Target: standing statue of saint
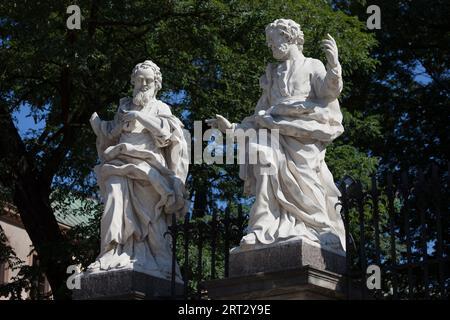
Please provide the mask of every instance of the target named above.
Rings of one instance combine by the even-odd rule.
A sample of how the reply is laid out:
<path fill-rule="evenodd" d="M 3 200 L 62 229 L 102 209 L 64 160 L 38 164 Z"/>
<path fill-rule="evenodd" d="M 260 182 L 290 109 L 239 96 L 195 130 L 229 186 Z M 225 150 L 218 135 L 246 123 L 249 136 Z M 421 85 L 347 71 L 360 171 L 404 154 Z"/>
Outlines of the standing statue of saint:
<path fill-rule="evenodd" d="M 258 244 L 268 244 L 300 238 L 305 238 L 336 249 L 345 250 L 345 231 L 339 208 L 337 204 L 340 193 L 325 162 L 326 146 L 343 133 L 342 116 L 337 98 L 343 87 L 341 66 L 338 59 L 338 51 L 335 40 L 329 35 L 322 43 L 328 63 L 326 69 L 321 61 L 303 55 L 304 36 L 299 24 L 289 19 L 278 19 L 266 26 L 266 41 L 274 56 L 280 63 L 268 65 L 259 82 L 263 92 L 256 106 L 255 113 L 238 124 L 232 124 L 222 116 L 216 115 L 215 119 L 207 120 L 208 124 L 224 132 L 228 130 L 278 130 L 279 141 L 272 141 L 257 151 L 267 153 L 264 157 L 274 169 L 274 174 L 261 174 L 264 164 L 259 163 L 253 164 L 246 163 L 240 166 L 240 176 L 244 181 L 244 193 L 255 196 L 255 201 L 250 212 L 248 233 L 241 240 L 240 248 L 250 248 Z"/>
<path fill-rule="evenodd" d="M 96 112 L 90 119 L 91 125 L 97 137 L 97 148 L 100 164 L 95 167 L 100 192 L 105 204 L 101 224 L 101 248 L 99 257 L 88 267 L 89 271 L 128 268 L 163 278 L 171 278 L 172 258 L 170 238 L 165 236 L 174 213 L 180 218 L 187 212 L 188 202 L 184 184 L 187 175 L 189 163 L 188 147 L 181 121 L 172 114 L 169 106 L 156 98 L 157 92 L 161 89 L 162 77 L 159 66 L 148 60 L 136 65 L 131 74 L 131 82 L 134 87 L 132 98 L 122 98 L 113 121 L 101 121 Z M 177 265 L 177 279 L 181 279 Z"/>

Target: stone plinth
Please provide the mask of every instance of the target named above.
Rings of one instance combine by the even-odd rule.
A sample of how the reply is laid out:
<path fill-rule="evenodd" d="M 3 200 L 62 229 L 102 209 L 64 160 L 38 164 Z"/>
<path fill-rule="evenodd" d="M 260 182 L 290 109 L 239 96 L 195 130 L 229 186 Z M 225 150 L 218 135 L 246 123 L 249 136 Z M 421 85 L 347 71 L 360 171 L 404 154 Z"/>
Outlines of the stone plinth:
<path fill-rule="evenodd" d="M 251 275 L 209 281 L 205 283 L 208 293 L 208 297 L 212 299 L 225 300 L 237 300 L 241 299 L 264 300 L 311 300 L 340 299 L 344 299 L 344 286 L 345 284 L 341 275 L 307 266 L 283 271 L 263 273 L 263 272 Z"/>
<path fill-rule="evenodd" d="M 247 275 L 263 272 L 269 272 L 285 270 L 306 266 L 310 266 L 320 270 L 326 270 L 340 274 L 345 273 L 346 263 L 345 252 L 331 248 L 321 247 L 315 242 L 305 239 L 301 239 L 278 243 L 270 245 L 261 245 L 249 250 L 243 250 L 238 248 L 233 249 L 230 254 L 229 275 L 231 277 Z"/>
<path fill-rule="evenodd" d="M 295 299 L 299 300 L 318 299 L 341 299 L 345 297 L 344 291 L 346 283 L 344 277 L 346 261 L 344 252 L 328 248 L 324 248 L 311 241 L 302 239 L 271 245 L 257 247 L 249 250 L 235 249 L 230 253 L 229 278 L 209 281 L 204 284 L 208 291 L 208 296 L 212 299 Z"/>
<path fill-rule="evenodd" d="M 73 298 L 76 300 L 130 300 L 153 299 L 174 299 L 171 294 L 171 281 L 165 279 L 140 272 L 130 269 L 124 270 L 108 271 L 89 273 L 84 273 L 80 275 L 80 289 L 73 289 Z M 175 292 L 179 297 L 183 292 L 183 285 L 176 281 Z"/>

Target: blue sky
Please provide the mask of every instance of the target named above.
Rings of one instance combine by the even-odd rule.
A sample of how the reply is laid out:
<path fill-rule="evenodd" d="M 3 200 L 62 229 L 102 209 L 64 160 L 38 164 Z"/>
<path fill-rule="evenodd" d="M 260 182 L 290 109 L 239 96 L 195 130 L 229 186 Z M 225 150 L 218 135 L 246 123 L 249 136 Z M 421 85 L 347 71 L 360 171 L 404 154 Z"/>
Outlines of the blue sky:
<path fill-rule="evenodd" d="M 29 130 L 39 130 L 45 128 L 45 121 L 36 122 L 31 115 L 31 110 L 28 104 L 24 104 L 18 110 L 13 113 L 14 122 L 19 131 L 20 137 L 24 138 Z"/>

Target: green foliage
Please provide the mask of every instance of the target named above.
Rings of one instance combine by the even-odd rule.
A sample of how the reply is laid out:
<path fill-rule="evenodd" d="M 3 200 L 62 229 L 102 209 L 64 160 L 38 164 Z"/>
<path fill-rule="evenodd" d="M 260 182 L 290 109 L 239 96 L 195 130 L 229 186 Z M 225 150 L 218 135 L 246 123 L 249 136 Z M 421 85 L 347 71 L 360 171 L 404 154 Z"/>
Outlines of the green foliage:
<path fill-rule="evenodd" d="M 380 158 L 371 154 L 370 147 L 372 142 L 382 138 L 382 128 L 380 122 L 380 117 L 377 115 L 366 115 L 357 109 L 350 113 L 347 109 L 343 109 L 343 114 L 344 118 L 343 123 L 345 130 L 344 134 L 339 138 L 334 143 L 327 147 L 327 163 L 336 180 L 340 180 L 346 176 L 349 176 L 356 180 L 360 181 L 367 186 L 372 175 L 376 172 Z"/>
<path fill-rule="evenodd" d="M 366 185 L 369 183 L 371 175 L 375 173 L 377 167 L 378 161 L 375 157 L 369 157 L 364 153 L 360 151 L 355 147 L 350 145 L 330 145 L 327 150 L 332 155 L 327 157 L 327 163 L 336 180 L 340 180 L 346 176 L 349 176 L 356 180 L 360 181 Z"/>
<path fill-rule="evenodd" d="M 382 136 L 365 145 L 375 154 L 380 157 L 385 168 L 394 169 L 415 166 L 423 168 L 433 161 L 444 165 L 449 159 L 449 120 L 450 65 L 449 52 L 450 34 L 448 26 L 448 14 L 450 7 L 449 1 L 435 1 L 431 3 L 426 0 L 404 1 L 379 0 L 370 2 L 380 7 L 382 18 L 382 29 L 373 31 L 378 44 L 369 55 L 379 61 L 375 69 L 368 74 L 355 73 L 347 79 L 353 83 L 353 93 L 344 99 L 344 104 L 363 111 L 364 117 L 376 116 L 381 126 Z M 358 16 L 362 21 L 368 17 L 366 10 L 368 3 L 364 1 L 335 0 L 330 2 L 337 8 L 351 15 Z"/>

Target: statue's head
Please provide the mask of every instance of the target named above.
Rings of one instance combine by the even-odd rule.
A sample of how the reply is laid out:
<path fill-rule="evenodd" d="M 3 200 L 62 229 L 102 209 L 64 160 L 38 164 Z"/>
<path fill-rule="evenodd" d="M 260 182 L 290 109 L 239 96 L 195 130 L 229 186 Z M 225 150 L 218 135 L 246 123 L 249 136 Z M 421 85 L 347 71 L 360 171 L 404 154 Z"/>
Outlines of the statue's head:
<path fill-rule="evenodd" d="M 134 104 L 143 106 L 148 103 L 151 99 L 155 98 L 157 93 L 162 87 L 162 76 L 159 68 L 156 64 L 149 60 L 137 64 L 134 68 L 131 75 L 131 83 L 134 87 L 133 92 L 133 102 Z"/>
<path fill-rule="evenodd" d="M 267 25 L 265 30 L 266 34 L 266 38 L 267 44 L 272 51 L 274 58 L 278 60 L 286 60 L 289 55 L 289 51 L 294 47 L 298 48 L 301 52 L 303 49 L 304 39 L 304 35 L 301 29 L 299 24 L 292 20 L 288 19 L 278 19 L 273 22 Z"/>

